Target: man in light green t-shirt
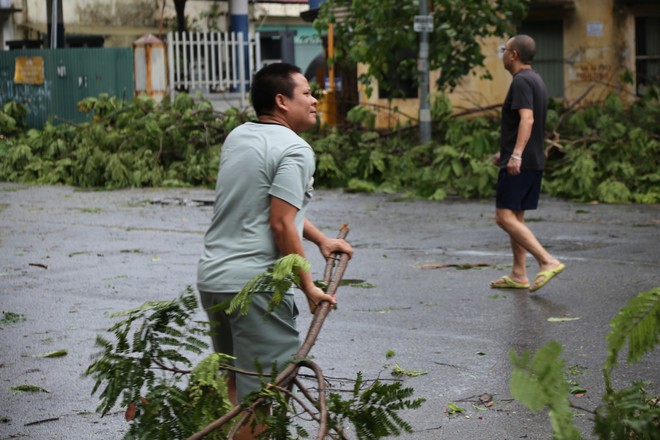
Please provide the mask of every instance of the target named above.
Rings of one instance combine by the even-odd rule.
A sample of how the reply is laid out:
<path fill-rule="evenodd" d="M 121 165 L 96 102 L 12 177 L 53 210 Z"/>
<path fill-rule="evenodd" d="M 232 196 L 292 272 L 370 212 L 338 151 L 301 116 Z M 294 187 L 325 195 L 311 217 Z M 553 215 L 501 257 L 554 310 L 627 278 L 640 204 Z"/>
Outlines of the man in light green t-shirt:
<path fill-rule="evenodd" d="M 284 63 L 275 63 L 261 69 L 254 77 L 251 89 L 252 103 L 258 117 L 258 122 L 248 122 L 234 129 L 223 144 L 212 221 L 204 240 L 204 250 L 198 266 L 198 289 L 205 309 L 232 298 L 248 281 L 272 266 L 278 258 L 293 253 L 305 256 L 302 238 L 315 242 L 326 259 L 337 251 L 352 255 L 352 247 L 344 240 L 329 238 L 304 217 L 313 192 L 314 154 L 310 145 L 296 134 L 315 125 L 317 100 L 312 95 L 310 86 L 298 67 Z M 267 320 L 263 318 L 270 298 L 268 293 L 256 295 L 247 316 L 227 315 L 223 312 L 209 312 L 209 319 L 221 322 L 213 341 L 215 350 L 235 356 L 237 369 L 255 371 L 255 361 L 268 372 L 274 361 L 281 367 L 295 354 L 299 346 L 298 332 L 295 327 L 295 319 L 298 312 L 291 292 Z M 312 314 L 321 301 L 336 303 L 336 297 L 326 294 L 314 284 L 310 273 L 301 273 L 301 290 L 306 295 Z M 238 401 L 261 386 L 259 378 L 239 374 L 230 380 L 230 392 L 237 390 Z"/>

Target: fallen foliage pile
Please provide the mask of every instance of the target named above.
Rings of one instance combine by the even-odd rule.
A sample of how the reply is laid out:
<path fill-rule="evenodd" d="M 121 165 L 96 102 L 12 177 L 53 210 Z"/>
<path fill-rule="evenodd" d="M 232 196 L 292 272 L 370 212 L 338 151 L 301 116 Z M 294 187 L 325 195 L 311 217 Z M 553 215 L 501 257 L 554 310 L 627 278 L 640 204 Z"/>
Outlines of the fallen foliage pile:
<path fill-rule="evenodd" d="M 92 115 L 91 121 L 78 125 L 67 123 L 48 123 L 43 130 L 24 129 L 25 107 L 14 102 L 5 103 L 0 115 L 0 180 L 42 184 L 63 184 L 87 188 L 106 188 L 188 186 L 212 186 L 215 182 L 220 152 L 226 135 L 236 126 L 254 117 L 250 114 L 233 109 L 224 113 L 215 112 L 210 102 L 179 93 L 172 102 L 166 101 L 157 106 L 147 98 L 135 98 L 129 104 L 105 95 L 80 101 L 79 109 Z M 440 94 L 432 102 L 433 140 L 420 146 L 416 127 L 410 126 L 384 131 L 373 128 L 374 114 L 370 109 L 357 106 L 349 112 L 346 125 L 339 127 L 322 127 L 304 134 L 313 146 L 317 156 L 316 186 L 360 192 L 393 192 L 440 201 L 448 196 L 483 198 L 493 196 L 497 172 L 490 159 L 500 143 L 498 115 L 475 117 L 455 116 L 449 100 Z M 658 163 L 660 148 L 660 107 L 657 90 L 653 89 L 644 97 L 625 107 L 618 95 L 611 94 L 600 104 L 569 105 L 553 102 L 548 113 L 547 163 L 544 190 L 548 195 L 577 200 L 611 203 L 660 203 L 660 173 Z"/>

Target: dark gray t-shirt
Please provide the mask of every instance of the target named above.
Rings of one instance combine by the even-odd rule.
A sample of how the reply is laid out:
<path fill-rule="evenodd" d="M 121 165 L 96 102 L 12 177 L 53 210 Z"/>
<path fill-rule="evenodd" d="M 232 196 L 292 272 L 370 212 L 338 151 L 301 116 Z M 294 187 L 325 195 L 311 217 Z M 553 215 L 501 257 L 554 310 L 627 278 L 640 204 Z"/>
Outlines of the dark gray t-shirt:
<path fill-rule="evenodd" d="M 504 169 L 515 147 L 520 120 L 519 109 L 529 109 L 533 111 L 534 122 L 529 140 L 522 157 L 521 170 L 543 170 L 545 162 L 544 148 L 545 126 L 548 100 L 546 86 L 538 73 L 530 69 L 525 69 L 515 74 L 502 108 L 501 131 L 500 163 Z"/>

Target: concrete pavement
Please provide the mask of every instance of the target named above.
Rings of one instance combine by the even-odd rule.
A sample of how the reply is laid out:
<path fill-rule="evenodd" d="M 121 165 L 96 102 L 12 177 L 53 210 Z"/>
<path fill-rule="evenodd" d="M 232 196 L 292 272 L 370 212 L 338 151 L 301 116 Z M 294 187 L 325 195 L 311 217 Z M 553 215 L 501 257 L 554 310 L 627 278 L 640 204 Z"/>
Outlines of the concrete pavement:
<path fill-rule="evenodd" d="M 390 195 L 343 194 L 339 191 L 317 191 L 308 218 L 332 236 L 342 223 L 350 224 L 349 239 L 357 251 L 343 279 L 353 283 L 338 289 L 339 307 L 327 320 L 312 354 L 324 370 L 338 384 L 362 370 L 365 378 L 391 378 L 392 365 L 426 374 L 403 379 L 427 403 L 405 416 L 416 431 L 403 439 L 551 439 L 550 425 L 545 413 L 533 414 L 512 400 L 508 388 L 510 350 L 535 350 L 551 339 L 562 343 L 567 366 L 587 393 L 573 402 L 591 410 L 599 403 L 603 388 L 601 369 L 605 354 L 605 338 L 611 317 L 634 295 L 660 285 L 660 207 L 636 205 L 592 205 L 542 198 L 539 210 L 528 214 L 529 224 L 546 248 L 568 265 L 566 271 L 536 293 L 490 289 L 487 282 L 511 270 L 507 236 L 494 225 L 492 201 L 452 200 L 441 202 L 413 201 Z M 120 439 L 127 428 L 121 408 L 102 419 L 94 412 L 99 398 L 90 395 L 92 380 L 81 377 L 94 351 L 94 338 L 114 323 L 106 314 L 130 309 L 148 300 L 171 300 L 195 282 L 196 265 L 210 217 L 213 192 L 205 189 L 145 189 L 90 193 L 72 188 L 0 183 L 0 311 L 22 316 L 20 323 L 0 323 L 0 439 Z M 623 363 L 614 376 L 617 386 L 625 386 L 636 378 L 653 380 L 650 391 L 660 392 L 659 349 L 631 368 Z M 324 263 L 312 245 L 307 248 L 315 278 L 321 278 Z M 576 422 L 590 439 L 590 415 L 576 411 Z M 11 391 L 12 386 L 36 384 L 49 392 L 32 393 Z M 310 319 L 299 296 L 301 334 L 306 331 Z M 33 356 L 63 348 L 69 355 L 50 359 Z M 449 416 L 444 411 L 450 402 L 467 410 L 462 414 Z M 451 267 L 429 269 L 429 265 L 466 265 L 480 266 L 466 271 Z M 492 395 L 493 405 L 486 409 L 478 403 L 482 394 Z M 538 268 L 529 260 L 530 275 Z M 548 318 L 577 318 L 554 322 Z M 386 360 L 388 350 L 397 354 Z"/>

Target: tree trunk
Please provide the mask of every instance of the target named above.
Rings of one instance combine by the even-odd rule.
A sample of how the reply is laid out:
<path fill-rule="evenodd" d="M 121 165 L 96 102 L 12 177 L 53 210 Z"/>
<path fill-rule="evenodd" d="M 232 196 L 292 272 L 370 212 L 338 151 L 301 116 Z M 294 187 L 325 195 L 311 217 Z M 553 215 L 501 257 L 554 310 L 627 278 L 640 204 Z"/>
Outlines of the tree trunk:
<path fill-rule="evenodd" d="M 184 9 L 185 11 L 185 5 L 187 0 L 174 0 L 175 10 L 176 10 L 177 28 L 178 32 L 186 32 L 186 23 Z"/>

